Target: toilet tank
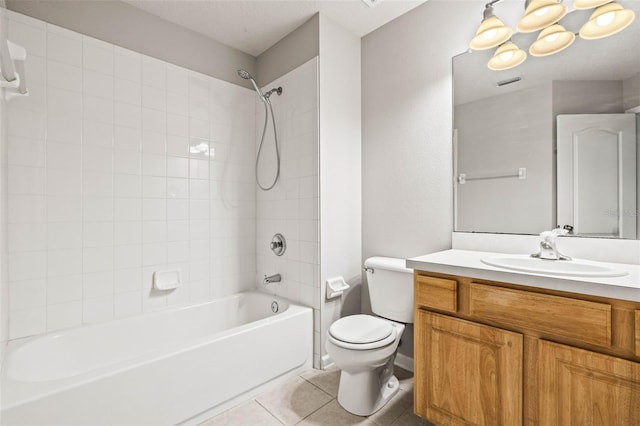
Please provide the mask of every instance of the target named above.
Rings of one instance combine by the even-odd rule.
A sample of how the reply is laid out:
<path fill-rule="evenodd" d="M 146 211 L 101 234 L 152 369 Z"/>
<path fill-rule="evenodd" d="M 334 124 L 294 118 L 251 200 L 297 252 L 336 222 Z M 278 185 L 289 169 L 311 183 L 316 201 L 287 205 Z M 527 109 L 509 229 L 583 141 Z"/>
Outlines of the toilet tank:
<path fill-rule="evenodd" d="M 414 319 L 413 312 L 413 269 L 406 268 L 404 259 L 384 257 L 370 257 L 365 262 L 365 266 L 372 310 L 377 315 L 392 320 L 404 323 L 413 323 Z"/>

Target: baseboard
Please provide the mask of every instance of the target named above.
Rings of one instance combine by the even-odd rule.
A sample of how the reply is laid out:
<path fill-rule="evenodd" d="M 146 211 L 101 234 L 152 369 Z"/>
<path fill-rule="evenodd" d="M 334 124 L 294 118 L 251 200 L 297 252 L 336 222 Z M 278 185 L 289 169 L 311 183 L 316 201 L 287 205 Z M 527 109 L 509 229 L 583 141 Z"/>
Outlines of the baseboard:
<path fill-rule="evenodd" d="M 414 359 L 406 355 L 398 353 L 395 360 L 394 364 L 397 366 L 402 368 L 408 371 L 413 372 L 414 370 Z"/>

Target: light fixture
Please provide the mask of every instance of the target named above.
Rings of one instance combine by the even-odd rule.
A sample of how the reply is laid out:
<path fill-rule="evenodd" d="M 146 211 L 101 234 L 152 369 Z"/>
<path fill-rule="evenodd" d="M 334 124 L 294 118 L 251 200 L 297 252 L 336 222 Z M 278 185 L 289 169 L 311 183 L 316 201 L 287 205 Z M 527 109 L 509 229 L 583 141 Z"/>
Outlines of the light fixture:
<path fill-rule="evenodd" d="M 590 40 L 603 38 L 617 33 L 621 31 L 631 24 L 635 17 L 635 12 L 625 9 L 620 5 L 614 2 L 611 2 L 597 8 L 586 23 L 581 28 L 579 34 L 581 38 Z"/>
<path fill-rule="evenodd" d="M 609 3 L 613 0 L 574 0 L 573 4 L 573 8 L 579 10 L 589 9 L 598 7 L 605 4 Z"/>
<path fill-rule="evenodd" d="M 488 68 L 495 71 L 511 69 L 524 62 L 527 56 L 526 52 L 520 49 L 512 42 L 508 41 L 499 47 L 492 58 L 488 61 Z"/>
<path fill-rule="evenodd" d="M 525 13 L 518 23 L 517 26 L 518 31 L 525 33 L 537 31 L 547 27 L 557 22 L 565 16 L 568 11 L 567 6 L 558 2 L 557 0 L 526 0 L 525 5 Z"/>
<path fill-rule="evenodd" d="M 483 20 L 478 28 L 475 36 L 470 43 L 470 48 L 476 50 L 483 50 L 495 47 L 509 40 L 512 34 L 512 29 L 504 25 L 502 21 L 493 14 L 493 8 L 489 3 L 484 10 Z"/>
<path fill-rule="evenodd" d="M 571 45 L 575 40 L 575 36 L 573 32 L 568 31 L 562 26 L 558 24 L 554 24 L 541 31 L 536 41 L 529 47 L 529 53 L 533 56 L 546 56 L 554 54 L 561 51 Z"/>

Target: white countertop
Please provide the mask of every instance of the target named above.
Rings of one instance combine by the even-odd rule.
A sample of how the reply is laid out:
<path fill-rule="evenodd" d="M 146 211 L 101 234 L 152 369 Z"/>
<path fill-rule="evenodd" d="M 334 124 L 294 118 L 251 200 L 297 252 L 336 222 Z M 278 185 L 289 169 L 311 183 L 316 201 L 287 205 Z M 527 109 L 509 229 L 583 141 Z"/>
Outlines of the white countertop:
<path fill-rule="evenodd" d="M 640 265 L 616 263 L 592 262 L 604 265 L 613 266 L 617 269 L 626 271 L 627 275 L 619 277 L 582 277 L 547 275 L 515 271 L 492 266 L 483 263 L 481 259 L 491 257 L 504 256 L 504 253 L 473 251 L 452 249 L 405 260 L 406 266 L 414 269 L 433 272 L 522 285 L 553 290 L 640 302 Z"/>

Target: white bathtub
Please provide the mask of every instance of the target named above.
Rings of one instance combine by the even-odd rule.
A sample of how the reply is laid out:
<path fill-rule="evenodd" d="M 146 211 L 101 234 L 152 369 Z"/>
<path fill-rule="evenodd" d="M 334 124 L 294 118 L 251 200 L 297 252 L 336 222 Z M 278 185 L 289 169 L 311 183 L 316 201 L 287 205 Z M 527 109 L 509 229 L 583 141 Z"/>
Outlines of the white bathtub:
<path fill-rule="evenodd" d="M 216 413 L 238 401 L 247 398 L 275 379 L 291 376 L 312 367 L 313 317 L 311 308 L 294 305 L 285 300 L 256 292 L 237 294 L 207 303 L 121 320 L 71 329 L 9 344 L 2 373 L 1 423 L 5 425 L 24 424 L 74 424 L 149 425 L 194 423 Z M 274 314 L 271 306 L 274 301 L 278 304 L 278 312 Z"/>

